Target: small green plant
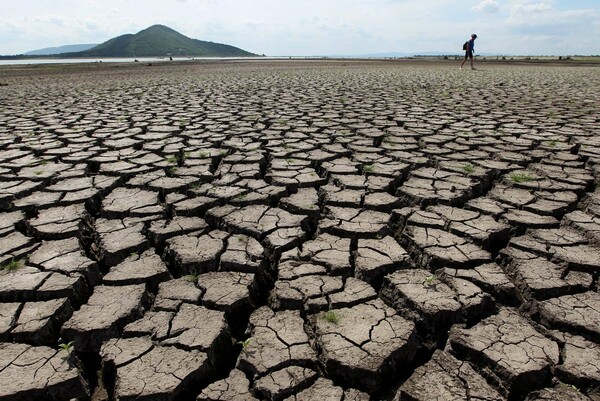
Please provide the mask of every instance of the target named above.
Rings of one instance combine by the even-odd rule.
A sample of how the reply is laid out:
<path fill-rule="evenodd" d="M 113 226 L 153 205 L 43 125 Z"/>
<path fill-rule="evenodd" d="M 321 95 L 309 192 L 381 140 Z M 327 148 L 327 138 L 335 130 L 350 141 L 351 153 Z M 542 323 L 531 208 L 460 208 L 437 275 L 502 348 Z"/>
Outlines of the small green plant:
<path fill-rule="evenodd" d="M 206 158 L 208 157 L 208 153 L 206 152 L 199 152 L 198 155 L 199 158 Z"/>
<path fill-rule="evenodd" d="M 363 168 L 364 172 L 368 173 L 372 173 L 374 171 L 374 167 L 373 164 L 369 164 L 371 165 L 365 165 Z"/>
<path fill-rule="evenodd" d="M 41 170 L 34 170 L 33 174 L 34 173 L 36 175 L 40 175 L 44 172 Z"/>
<path fill-rule="evenodd" d="M 558 383 L 561 386 L 573 389 L 575 392 L 580 393 L 580 389 L 574 385 L 570 385 L 572 384 L 565 383 L 559 380 Z"/>
<path fill-rule="evenodd" d="M 438 280 L 437 276 L 433 275 L 428 275 L 430 276 L 426 276 L 423 282 L 423 284 L 425 287 L 432 288 L 436 288 L 438 284 Z"/>
<path fill-rule="evenodd" d="M 175 164 L 179 163 L 178 162 L 177 157 L 175 156 L 170 156 L 165 159 L 168 163 Z"/>
<path fill-rule="evenodd" d="M 177 173 L 178 167 L 174 166 L 172 166 L 168 168 L 167 171 L 170 174 L 174 174 L 176 171 Z"/>
<path fill-rule="evenodd" d="M 557 140 L 551 140 L 546 142 L 547 146 L 554 147 L 556 147 L 557 143 Z"/>
<path fill-rule="evenodd" d="M 67 343 L 61 343 L 58 345 L 58 349 L 67 351 L 69 354 L 73 351 L 74 347 L 74 343 L 75 342 L 71 341 Z"/>
<path fill-rule="evenodd" d="M 238 241 L 240 242 L 244 242 L 246 241 L 246 237 L 242 235 L 238 235 L 237 238 Z"/>
<path fill-rule="evenodd" d="M 468 163 L 464 165 L 463 164 L 462 169 L 465 173 L 470 174 L 474 172 L 475 171 L 475 167 L 472 164 Z"/>
<path fill-rule="evenodd" d="M 47 164 L 49 162 L 46 160 L 41 160 L 39 163 L 39 165 L 43 165 L 42 166 Z"/>
<path fill-rule="evenodd" d="M 341 319 L 341 316 L 337 313 L 334 311 L 330 310 L 322 314 L 321 318 L 329 323 L 338 324 Z"/>
<path fill-rule="evenodd" d="M 24 261 L 20 259 L 16 260 L 12 260 L 7 264 L 1 267 L 0 266 L 0 270 L 10 271 L 12 272 L 17 270 L 23 267 L 24 265 Z"/>
<path fill-rule="evenodd" d="M 104 384 L 103 373 L 103 369 L 99 369 L 96 373 L 97 378 L 98 386 L 100 390 L 104 390 Z"/>
<path fill-rule="evenodd" d="M 184 277 L 186 281 L 193 283 L 195 283 L 197 281 L 198 277 L 198 275 L 196 274 L 191 274 Z"/>
<path fill-rule="evenodd" d="M 513 182 L 518 183 L 522 183 L 529 182 L 534 180 L 536 179 L 532 176 L 526 173 L 515 173 L 510 176 L 510 177 Z"/>
<path fill-rule="evenodd" d="M 249 338 L 245 340 L 241 340 L 236 342 L 237 345 L 241 345 L 241 346 L 243 350 L 247 350 L 247 349 L 250 345 L 254 338 L 250 337 Z"/>

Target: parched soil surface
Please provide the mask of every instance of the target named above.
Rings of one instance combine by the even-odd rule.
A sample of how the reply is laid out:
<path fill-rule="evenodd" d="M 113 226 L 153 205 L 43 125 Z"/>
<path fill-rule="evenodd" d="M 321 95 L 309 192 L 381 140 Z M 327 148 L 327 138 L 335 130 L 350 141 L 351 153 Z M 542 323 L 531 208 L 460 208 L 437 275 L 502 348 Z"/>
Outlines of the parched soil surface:
<path fill-rule="evenodd" d="M 191 401 L 306 400 L 487 401 L 600 401 L 600 189 L 600 70 L 596 67 L 482 65 L 480 71 L 459 70 L 456 63 L 419 63 L 383 61 L 273 61 L 55 67 L 13 67 L 0 71 L 0 400 L 156 400 Z"/>

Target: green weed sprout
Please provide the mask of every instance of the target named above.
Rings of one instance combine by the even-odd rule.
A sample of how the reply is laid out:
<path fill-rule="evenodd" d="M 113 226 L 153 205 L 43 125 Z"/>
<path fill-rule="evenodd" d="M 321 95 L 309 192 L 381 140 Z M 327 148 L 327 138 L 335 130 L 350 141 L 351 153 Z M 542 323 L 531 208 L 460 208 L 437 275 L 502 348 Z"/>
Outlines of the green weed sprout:
<path fill-rule="evenodd" d="M 338 324 L 341 319 L 341 316 L 337 313 L 334 311 L 330 310 L 322 314 L 322 319 L 330 323 L 337 324 Z"/>

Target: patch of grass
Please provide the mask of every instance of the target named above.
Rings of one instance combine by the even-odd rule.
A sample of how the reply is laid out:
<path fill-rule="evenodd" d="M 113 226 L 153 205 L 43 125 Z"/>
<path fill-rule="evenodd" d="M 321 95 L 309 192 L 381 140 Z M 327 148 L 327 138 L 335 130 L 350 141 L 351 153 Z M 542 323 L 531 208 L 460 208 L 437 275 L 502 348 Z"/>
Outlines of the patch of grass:
<path fill-rule="evenodd" d="M 198 277 L 198 275 L 196 274 L 189 274 L 191 275 L 184 276 L 185 280 L 189 282 L 194 283 L 197 281 Z"/>
<path fill-rule="evenodd" d="M 173 174 L 173 173 L 177 172 L 178 168 L 177 166 L 172 166 L 168 168 L 167 171 L 169 174 Z"/>
<path fill-rule="evenodd" d="M 374 170 L 374 165 L 372 164 L 368 165 L 364 165 L 363 167 L 363 171 L 367 173 L 372 173 Z"/>
<path fill-rule="evenodd" d="M 196 155 L 200 158 L 207 158 L 209 156 L 207 152 L 200 152 Z"/>
<path fill-rule="evenodd" d="M 557 140 L 551 140 L 546 142 L 546 145 L 550 147 L 556 147 L 557 143 Z"/>
<path fill-rule="evenodd" d="M 41 166 L 48 164 L 48 161 L 46 160 L 41 160 L 39 163 L 39 165 L 43 165 Z"/>
<path fill-rule="evenodd" d="M 98 384 L 98 386 L 100 390 L 104 390 L 104 384 L 103 373 L 103 369 L 99 369 L 96 373 Z"/>
<path fill-rule="evenodd" d="M 572 389 L 576 392 L 579 393 L 581 392 L 579 388 L 574 385 L 573 385 L 566 383 L 563 382 L 559 380 L 558 383 L 559 385 L 563 387 L 567 387 Z"/>
<path fill-rule="evenodd" d="M 175 164 L 179 163 L 178 162 L 178 160 L 176 156 L 170 156 L 165 159 L 168 163 Z"/>
<path fill-rule="evenodd" d="M 15 260 L 13 259 L 12 261 L 5 265 L 0 267 L 0 270 L 9 271 L 13 272 L 23 267 L 24 267 L 24 261 L 21 259 Z"/>
<path fill-rule="evenodd" d="M 58 345 L 58 349 L 67 351 L 69 354 L 73 351 L 74 347 L 74 343 L 75 342 L 71 341 L 67 343 L 61 343 Z"/>
<path fill-rule="evenodd" d="M 476 167 L 469 163 L 468 163 L 464 165 L 463 164 L 462 169 L 465 173 L 470 174 L 474 172 Z"/>
<path fill-rule="evenodd" d="M 41 170 L 34 170 L 33 174 L 34 173 L 36 175 L 40 175 L 44 172 Z"/>
<path fill-rule="evenodd" d="M 326 321 L 330 323 L 337 324 L 341 321 L 341 316 L 337 313 L 334 311 L 330 310 L 322 314 L 321 318 Z"/>
<path fill-rule="evenodd" d="M 515 174 L 511 174 L 510 178 L 513 182 L 517 183 L 521 183 L 530 182 L 535 180 L 535 177 L 532 176 L 526 173 L 513 173 Z"/>

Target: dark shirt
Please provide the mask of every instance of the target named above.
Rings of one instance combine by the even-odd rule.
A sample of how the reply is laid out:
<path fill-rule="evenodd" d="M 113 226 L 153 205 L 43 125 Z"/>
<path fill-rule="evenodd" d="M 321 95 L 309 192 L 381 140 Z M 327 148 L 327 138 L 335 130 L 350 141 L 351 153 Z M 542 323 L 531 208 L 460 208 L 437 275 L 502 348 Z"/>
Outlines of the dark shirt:
<path fill-rule="evenodd" d="M 467 51 L 472 52 L 470 53 L 474 52 L 474 43 L 475 39 L 470 39 L 468 42 L 468 44 Z"/>

